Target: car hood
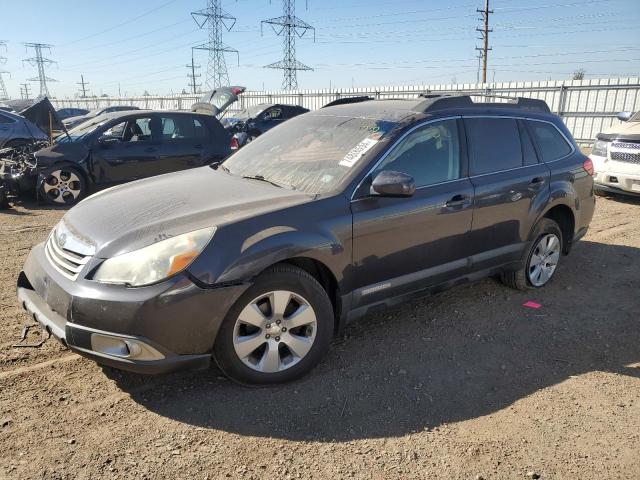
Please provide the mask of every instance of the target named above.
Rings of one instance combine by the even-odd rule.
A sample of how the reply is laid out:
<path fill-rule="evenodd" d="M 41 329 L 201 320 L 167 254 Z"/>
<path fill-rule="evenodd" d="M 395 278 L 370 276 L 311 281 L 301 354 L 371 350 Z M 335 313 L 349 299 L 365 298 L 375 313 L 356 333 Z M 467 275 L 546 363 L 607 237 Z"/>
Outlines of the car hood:
<path fill-rule="evenodd" d="M 610 136 L 614 136 L 622 138 L 628 137 L 630 135 L 637 137 L 640 135 L 640 122 L 630 121 L 622 122 L 609 128 L 604 130 L 603 134 Z"/>
<path fill-rule="evenodd" d="M 213 169 L 207 166 L 153 177 L 105 190 L 89 197 L 68 211 L 62 220 L 67 231 L 74 236 L 76 241 L 88 246 L 98 257 L 107 258 L 144 247 L 169 237 L 211 226 L 222 226 L 264 213 L 310 201 L 313 197 L 307 194 L 279 188 L 259 181 L 247 180 Z"/>

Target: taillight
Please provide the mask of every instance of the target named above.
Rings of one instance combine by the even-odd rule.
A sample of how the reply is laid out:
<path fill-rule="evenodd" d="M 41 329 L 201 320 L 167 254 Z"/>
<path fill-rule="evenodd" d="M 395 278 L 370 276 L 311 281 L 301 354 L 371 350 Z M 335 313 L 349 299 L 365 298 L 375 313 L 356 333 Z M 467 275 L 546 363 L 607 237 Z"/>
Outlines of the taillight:
<path fill-rule="evenodd" d="M 230 148 L 233 150 L 235 150 L 239 149 L 239 145 L 238 141 L 236 137 L 232 137 L 230 144 Z"/>
<path fill-rule="evenodd" d="M 582 166 L 585 171 L 591 176 L 593 176 L 594 172 L 594 170 L 593 163 L 591 159 L 587 157 L 588 158 L 584 161 Z"/>

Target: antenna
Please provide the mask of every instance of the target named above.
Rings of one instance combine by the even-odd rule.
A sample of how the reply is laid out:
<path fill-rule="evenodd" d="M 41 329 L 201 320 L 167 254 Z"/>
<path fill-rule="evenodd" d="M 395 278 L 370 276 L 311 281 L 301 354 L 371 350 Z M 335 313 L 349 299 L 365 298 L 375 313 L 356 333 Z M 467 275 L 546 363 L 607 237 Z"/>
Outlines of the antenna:
<path fill-rule="evenodd" d="M 224 53 L 235 53 L 238 57 L 238 66 L 239 64 L 239 55 L 238 51 L 223 43 L 222 38 L 223 29 L 230 31 L 237 20 L 221 8 L 221 0 L 207 0 L 207 8 L 192 12 L 191 14 L 198 27 L 203 29 L 208 22 L 209 39 L 207 43 L 193 47 L 193 49 L 200 50 L 205 50 L 209 52 L 205 82 L 208 88 L 215 88 L 222 86 L 229 85 L 229 78 Z"/>
<path fill-rule="evenodd" d="M 53 60 L 43 57 L 42 50 L 47 49 L 50 53 L 52 45 L 40 43 L 25 43 L 25 48 L 33 48 L 35 52 L 35 57 L 28 58 L 23 60 L 33 66 L 37 66 L 38 72 L 38 76 L 27 80 L 32 81 L 39 81 L 40 87 L 40 95 L 44 95 L 49 96 L 49 93 L 46 81 L 55 82 L 56 80 L 45 75 L 45 65 L 49 65 L 55 63 Z"/>
<path fill-rule="evenodd" d="M 315 29 L 314 27 L 295 16 L 295 0 L 283 0 L 283 16 L 273 18 L 261 21 L 261 34 L 263 24 L 267 24 L 271 26 L 276 35 L 283 36 L 284 59 L 280 61 L 267 65 L 263 68 L 279 69 L 284 70 L 284 77 L 282 85 L 284 90 L 294 90 L 298 88 L 297 77 L 297 71 L 300 70 L 308 71 L 313 69 L 297 60 L 295 46 L 296 37 L 302 38 L 309 30 L 313 31 L 315 40 Z"/>

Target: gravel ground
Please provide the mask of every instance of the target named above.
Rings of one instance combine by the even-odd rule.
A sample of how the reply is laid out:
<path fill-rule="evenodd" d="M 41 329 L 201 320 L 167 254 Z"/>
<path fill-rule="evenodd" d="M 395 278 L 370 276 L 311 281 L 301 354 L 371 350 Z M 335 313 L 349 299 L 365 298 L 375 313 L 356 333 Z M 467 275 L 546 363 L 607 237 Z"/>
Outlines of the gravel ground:
<path fill-rule="evenodd" d="M 513 291 L 489 279 L 362 319 L 347 328 L 345 335 L 335 340 L 325 361 L 312 374 L 297 382 L 275 388 L 245 389 L 225 380 L 216 370 L 147 377 L 103 369 L 49 341 L 40 349 L 12 349 L 29 318 L 15 305 L 14 281 L 31 246 L 42 240 L 64 212 L 25 205 L 0 213 L 1 262 L 0 281 L 0 478 L 32 479 L 137 478 L 262 478 L 461 479 L 574 478 L 623 479 L 640 478 L 640 274 L 640 201 L 618 198 L 600 198 L 590 232 L 562 264 L 552 285 L 531 294 Z M 543 304 L 537 311 L 521 306 L 529 299 Z"/>

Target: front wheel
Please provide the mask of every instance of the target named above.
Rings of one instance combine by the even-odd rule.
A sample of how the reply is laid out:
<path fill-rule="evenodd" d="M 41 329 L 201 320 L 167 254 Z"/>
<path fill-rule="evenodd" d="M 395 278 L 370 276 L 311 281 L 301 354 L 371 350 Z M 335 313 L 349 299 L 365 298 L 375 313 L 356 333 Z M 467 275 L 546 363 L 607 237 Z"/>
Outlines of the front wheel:
<path fill-rule="evenodd" d="M 77 168 L 69 166 L 55 166 L 46 170 L 42 175 L 42 179 L 40 187 L 40 194 L 49 204 L 57 206 L 71 206 L 78 202 L 86 193 L 87 186 L 83 175 Z"/>
<path fill-rule="evenodd" d="M 561 256 L 563 248 L 562 232 L 556 222 L 548 218 L 542 218 L 535 227 L 532 242 L 524 266 L 516 271 L 506 272 L 501 275 L 502 282 L 514 289 L 525 290 L 540 288 L 549 283 L 556 272 Z"/>
<path fill-rule="evenodd" d="M 295 267 L 279 266 L 268 270 L 259 276 L 251 287 L 246 291 L 229 311 L 218 333 L 214 347 L 214 358 L 223 372 L 237 382 L 250 385 L 262 385 L 286 382 L 301 377 L 317 365 L 328 349 L 333 332 L 334 318 L 332 305 L 323 287 L 308 273 Z"/>

